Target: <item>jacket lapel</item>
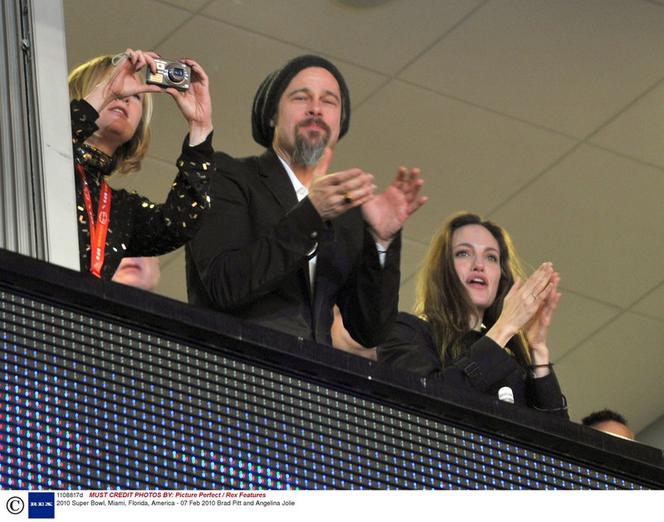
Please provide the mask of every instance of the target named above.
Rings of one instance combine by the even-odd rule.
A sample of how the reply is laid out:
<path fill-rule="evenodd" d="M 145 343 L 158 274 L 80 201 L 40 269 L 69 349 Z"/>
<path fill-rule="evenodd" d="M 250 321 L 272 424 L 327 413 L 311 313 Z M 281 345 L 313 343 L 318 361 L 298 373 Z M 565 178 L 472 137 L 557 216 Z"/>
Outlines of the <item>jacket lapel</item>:
<path fill-rule="evenodd" d="M 330 275 L 335 272 L 332 267 L 332 263 L 335 258 L 335 229 L 331 222 L 327 222 L 326 227 L 320 238 L 316 266 L 315 282 L 313 300 L 313 309 L 314 327 L 315 336 L 319 342 L 328 342 L 324 339 L 318 339 L 318 320 L 324 316 L 324 307 L 329 307 L 329 300 L 327 297 L 332 290 L 330 288 Z"/>
<path fill-rule="evenodd" d="M 260 174 L 262 182 L 279 203 L 285 212 L 294 207 L 298 202 L 293 186 L 281 162 L 273 150 L 267 150 L 264 154 L 259 157 Z"/>
<path fill-rule="evenodd" d="M 276 153 L 270 149 L 259 157 L 260 177 L 261 181 L 278 202 L 282 208 L 284 215 L 298 204 L 297 196 L 288 175 Z M 306 260 L 298 271 L 305 281 L 302 280 L 303 290 L 310 304 L 311 302 L 311 285 L 308 262 Z"/>

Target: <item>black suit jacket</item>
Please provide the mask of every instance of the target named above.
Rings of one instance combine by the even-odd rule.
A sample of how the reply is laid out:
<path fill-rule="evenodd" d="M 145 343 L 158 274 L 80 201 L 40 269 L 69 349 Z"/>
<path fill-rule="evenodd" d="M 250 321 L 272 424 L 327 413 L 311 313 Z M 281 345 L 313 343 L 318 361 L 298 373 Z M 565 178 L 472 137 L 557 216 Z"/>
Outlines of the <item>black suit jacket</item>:
<path fill-rule="evenodd" d="M 396 316 L 398 303 L 400 237 L 395 238 L 387 252 L 385 263 L 381 268 L 375 243 L 362 218 L 360 208 L 352 209 L 329 223 L 322 220 L 308 198 L 298 201 L 288 175 L 274 152 L 268 149 L 262 156 L 236 159 L 222 153 L 215 154 L 216 173 L 210 177 L 211 207 L 199 232 L 186 248 L 188 295 L 191 303 L 217 309 L 268 327 L 310 340 L 330 344 L 330 329 L 333 319 L 332 306 L 338 303 L 346 327 L 355 340 L 366 346 L 374 346 L 381 340 Z M 309 256 L 314 249 L 317 255 L 313 296 L 310 290 L 308 264 Z"/>
<path fill-rule="evenodd" d="M 546 377 L 534 378 L 524 370 L 511 355 L 489 337 L 479 332 L 471 331 L 462 339 L 465 349 L 461 357 L 444 367 L 434 341 L 431 324 L 413 315 L 401 312 L 399 313 L 388 338 L 377 350 L 378 360 L 421 376 L 429 377 L 432 381 L 441 380 L 447 384 L 464 390 L 468 393 L 477 393 L 497 398 L 499 389 L 507 385 L 513 392 L 515 405 L 528 406 L 538 410 L 553 413 L 567 418 L 566 401 L 561 392 L 557 378 L 553 370 Z"/>

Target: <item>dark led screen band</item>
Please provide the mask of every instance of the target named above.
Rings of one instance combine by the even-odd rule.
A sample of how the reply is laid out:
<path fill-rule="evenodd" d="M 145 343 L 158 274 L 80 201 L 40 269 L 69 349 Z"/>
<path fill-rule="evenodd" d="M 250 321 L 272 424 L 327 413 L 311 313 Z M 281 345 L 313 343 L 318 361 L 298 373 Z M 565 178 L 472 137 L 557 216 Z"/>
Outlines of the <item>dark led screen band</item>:
<path fill-rule="evenodd" d="M 105 488 L 226 489 L 358 489 L 362 488 L 511 489 L 547 488 L 640 489 L 634 482 L 488 435 L 423 416 L 311 381 L 160 335 L 4 290 L 0 292 L 0 315 L 2 342 L 2 429 L 0 459 L 0 487 L 16 489 Z"/>

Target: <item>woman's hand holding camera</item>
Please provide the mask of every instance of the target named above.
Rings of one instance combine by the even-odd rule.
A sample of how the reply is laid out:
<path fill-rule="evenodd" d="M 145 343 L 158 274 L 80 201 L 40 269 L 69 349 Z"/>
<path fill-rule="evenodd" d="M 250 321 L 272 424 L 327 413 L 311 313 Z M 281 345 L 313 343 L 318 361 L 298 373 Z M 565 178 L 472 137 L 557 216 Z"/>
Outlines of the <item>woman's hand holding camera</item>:
<path fill-rule="evenodd" d="M 108 104 L 117 99 L 123 99 L 137 94 L 149 92 L 160 92 L 161 88 L 155 85 L 148 85 L 137 77 L 137 72 L 147 65 L 154 73 L 155 69 L 154 60 L 158 55 L 153 52 L 128 49 L 123 53 L 116 55 L 113 59 L 114 67 L 111 73 L 92 89 L 85 99 L 100 113 Z"/>
<path fill-rule="evenodd" d="M 110 75 L 97 85 L 85 99 L 99 112 L 114 100 L 126 98 L 141 93 L 153 93 L 166 92 L 173 98 L 189 125 L 189 145 L 194 146 L 202 143 L 213 129 L 211 116 L 212 112 L 208 77 L 203 69 L 196 61 L 189 59 L 180 60 L 191 68 L 191 78 L 190 87 L 183 92 L 173 87 L 164 87 L 146 83 L 136 74 L 147 66 L 154 75 L 158 71 L 154 60 L 160 58 L 156 52 L 127 49 L 124 53 L 117 55 L 113 58 L 114 67 Z"/>
<path fill-rule="evenodd" d="M 172 87 L 168 87 L 163 90 L 169 94 L 175 101 L 189 125 L 189 143 L 191 147 L 202 143 L 213 129 L 212 120 L 212 107 L 209 89 L 209 82 L 208 77 L 203 68 L 196 61 L 187 58 L 180 61 L 191 68 L 191 83 L 189 89 L 182 91 L 176 89 Z"/>

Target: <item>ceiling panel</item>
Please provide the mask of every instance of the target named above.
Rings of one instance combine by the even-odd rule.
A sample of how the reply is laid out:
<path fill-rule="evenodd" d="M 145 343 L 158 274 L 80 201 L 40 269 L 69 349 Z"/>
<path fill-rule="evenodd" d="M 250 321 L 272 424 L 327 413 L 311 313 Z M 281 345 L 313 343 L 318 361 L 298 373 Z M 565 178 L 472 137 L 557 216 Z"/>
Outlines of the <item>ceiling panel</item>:
<path fill-rule="evenodd" d="M 115 0 L 111 2 L 91 2 L 87 0 L 63 1 L 67 42 L 67 55 L 70 68 L 100 54 L 112 54 L 123 51 L 128 47 L 136 49 L 151 49 L 180 25 L 191 15 L 182 9 L 152 0 Z M 109 30 L 101 30 L 102 26 Z"/>
<path fill-rule="evenodd" d="M 196 12 L 211 0 L 158 0 L 161 2 L 167 4 L 174 5 L 183 9 L 185 9 L 191 12 Z"/>
<path fill-rule="evenodd" d="M 422 265 L 428 249 L 428 244 L 424 244 L 408 239 L 408 224 L 404 230 L 404 236 L 402 240 L 401 271 L 400 308 L 409 312 L 414 304 L 414 294 L 408 290 L 404 290 L 404 284 L 408 281 L 415 280 Z"/>
<path fill-rule="evenodd" d="M 552 261 L 562 276 L 565 286 L 578 293 L 615 306 L 627 307 L 664 280 L 664 276 L 652 267 L 661 265 L 662 245 L 660 239 L 664 213 L 662 198 L 664 191 L 664 177 L 660 171 L 599 149 L 582 146 L 554 168 L 547 172 L 516 196 L 495 214 L 496 221 L 507 227 L 518 240 L 516 244 L 524 258 L 534 267 L 544 260 Z"/>
<path fill-rule="evenodd" d="M 333 0 L 215 0 L 203 10 L 207 15 L 259 33 L 352 63 L 364 66 L 372 70 L 390 74 L 397 72 L 483 1 L 480 0 L 391 0 L 372 8 L 351 7 L 341 2 Z"/>
<path fill-rule="evenodd" d="M 573 146 L 573 142 L 562 136 L 450 99 L 420 88 L 393 81 L 355 111 L 349 136 L 339 146 L 336 155 L 346 160 L 344 165 L 361 167 L 377 175 L 380 188 L 387 185 L 400 165 L 420 166 L 425 183 L 423 191 L 431 201 L 414 216 L 408 226 L 408 237 L 427 243 L 444 218 L 454 212 L 464 209 L 475 212 L 485 213 L 530 181 L 548 165 Z M 375 152 L 367 153 L 369 147 L 376 147 Z"/>
<path fill-rule="evenodd" d="M 399 310 L 410 313 L 412 313 L 415 302 L 416 294 L 416 278 L 414 274 L 408 278 L 402 278 L 402 283 L 400 288 L 399 303 Z"/>
<path fill-rule="evenodd" d="M 402 277 L 409 277 L 418 270 L 424 261 L 424 259 L 429 247 L 428 243 L 422 243 L 409 238 L 409 227 L 407 222 L 403 230 L 401 259 L 402 267 Z"/>
<path fill-rule="evenodd" d="M 615 151 L 623 153 L 639 160 L 657 165 L 664 168 L 664 84 L 660 83 L 657 87 L 638 100 L 592 138 L 592 142 Z"/>
<path fill-rule="evenodd" d="M 664 283 L 662 283 L 651 292 L 645 296 L 631 308 L 631 311 L 643 314 L 656 318 L 660 320 L 664 320 Z"/>
<path fill-rule="evenodd" d="M 547 0 L 495 0 L 488 3 L 472 17 L 403 72 L 400 77 L 421 85 L 578 137 L 585 136 L 662 77 L 664 11 L 659 6 L 642 2 L 619 0 L 588 0 L 573 2 L 554 2 Z"/>
<path fill-rule="evenodd" d="M 636 433 L 660 416 L 664 394 L 664 359 L 660 356 L 664 342 L 664 323 L 626 312 L 577 349 L 557 362 L 556 371 L 569 404 L 572 419 L 577 421 L 593 411 L 608 408 L 624 414 Z"/>
<path fill-rule="evenodd" d="M 561 300 L 553 318 L 549 334 L 548 343 L 551 358 L 555 363 L 565 356 L 571 350 L 577 348 L 579 344 L 607 324 L 620 313 L 619 309 L 575 294 L 566 290 L 564 279 L 559 290 L 562 294 Z"/>

